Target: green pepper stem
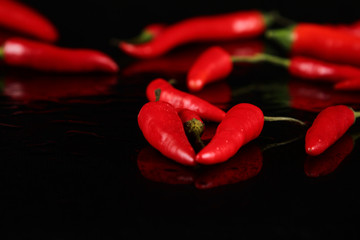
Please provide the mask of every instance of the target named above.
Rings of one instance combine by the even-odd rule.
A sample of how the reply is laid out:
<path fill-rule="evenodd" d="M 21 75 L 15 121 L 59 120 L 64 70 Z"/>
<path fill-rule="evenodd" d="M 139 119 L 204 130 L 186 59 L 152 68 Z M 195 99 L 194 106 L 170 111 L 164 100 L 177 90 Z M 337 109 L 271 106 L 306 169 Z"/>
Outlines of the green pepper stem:
<path fill-rule="evenodd" d="M 359 117 L 360 117 L 360 111 L 354 111 L 354 113 L 355 119 Z"/>
<path fill-rule="evenodd" d="M 299 135 L 298 136 L 286 141 L 270 144 L 265 146 L 262 150 L 263 151 L 265 151 L 272 148 L 282 146 L 288 144 L 289 144 L 298 140 L 302 138 L 303 136 L 303 134 Z"/>
<path fill-rule="evenodd" d="M 0 59 L 4 59 L 5 55 L 4 57 L 4 48 L 2 47 L 0 47 Z"/>
<path fill-rule="evenodd" d="M 266 62 L 271 63 L 275 65 L 284 66 L 282 67 L 288 68 L 290 65 L 290 60 L 285 58 L 282 58 L 277 56 L 266 54 L 260 53 L 262 54 L 257 54 L 254 56 L 232 56 L 232 61 L 235 62 L 246 62 L 253 63 Z"/>
<path fill-rule="evenodd" d="M 286 28 L 281 29 L 271 30 L 266 31 L 265 36 L 267 38 L 276 42 L 281 46 L 287 51 L 291 51 L 290 50 L 292 46 L 294 36 L 293 35 L 293 31 L 295 27 L 294 25 Z"/>
<path fill-rule="evenodd" d="M 156 102 L 160 100 L 161 89 L 159 88 L 155 90 L 155 95 L 156 99 L 155 100 Z"/>
<path fill-rule="evenodd" d="M 302 121 L 294 118 L 288 117 L 276 117 L 264 116 L 264 121 L 272 122 L 279 121 L 286 121 L 296 123 L 304 126 L 305 125 L 307 124 Z"/>

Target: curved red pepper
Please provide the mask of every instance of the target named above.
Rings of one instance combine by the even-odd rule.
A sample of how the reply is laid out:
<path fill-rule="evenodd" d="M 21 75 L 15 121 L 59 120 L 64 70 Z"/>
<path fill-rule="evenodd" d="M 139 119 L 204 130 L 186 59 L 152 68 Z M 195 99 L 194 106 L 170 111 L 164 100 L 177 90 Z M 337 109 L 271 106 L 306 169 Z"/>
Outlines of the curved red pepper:
<path fill-rule="evenodd" d="M 195 112 L 204 120 L 219 122 L 225 117 L 225 112 L 219 108 L 213 105 L 208 102 L 188 93 L 184 92 L 174 88 L 171 84 L 164 80 L 160 78 L 152 81 L 147 87 L 146 91 L 146 95 L 150 102 L 156 100 L 155 92 L 156 88 L 161 90 L 160 101 L 169 103 L 178 109 L 187 109 L 191 110 Z"/>
<path fill-rule="evenodd" d="M 126 53 L 134 57 L 141 58 L 148 58 L 157 57 L 166 53 L 177 46 L 191 42 L 198 41 L 210 41 L 257 37 L 263 33 L 267 26 L 271 21 L 270 17 L 258 11 L 243 11 L 213 16 L 196 17 L 184 20 L 168 27 L 156 38 L 150 42 L 144 44 L 136 45 L 124 42 L 120 42 L 119 47 Z"/>
<path fill-rule="evenodd" d="M 315 24 L 311 24 L 301 23 L 292 28 L 277 30 L 269 30 L 266 35 L 268 37 L 278 42 L 293 55 L 300 55 L 312 57 L 337 63 L 348 64 L 360 66 L 360 38 L 350 34 L 335 29 L 330 27 Z"/>
<path fill-rule="evenodd" d="M 47 19 L 39 13 L 33 9 L 17 1 L 1 1 L 0 6 L 0 26 L 10 30 L 24 34 L 38 39 L 47 41 L 51 42 L 55 42 L 58 38 L 58 34 L 57 30 L 53 24 Z"/>
<path fill-rule="evenodd" d="M 167 158 L 151 147 L 146 147 L 139 152 L 137 159 L 137 165 L 140 172 L 145 178 L 155 182 L 178 185 L 179 184 L 192 184 L 195 178 L 194 173 L 191 169 L 171 161 Z"/>
<path fill-rule="evenodd" d="M 264 123 L 264 115 L 260 109 L 252 104 L 243 103 L 234 106 L 227 112 L 225 117 L 218 127 L 215 135 L 207 146 L 204 147 L 196 156 L 196 162 L 203 164 L 214 164 L 226 161 L 231 157 L 245 144 L 258 137 L 262 130 Z"/>
<path fill-rule="evenodd" d="M 33 75 L 35 74 L 27 75 L 21 75 L 11 74 L 4 77 L 3 88 L 2 90 L 4 95 L 16 101 L 19 101 L 26 104 L 27 103 L 35 101 L 57 101 L 71 98 L 89 96 L 105 95 L 110 93 L 110 88 L 117 83 L 117 77 L 114 75 L 104 75 L 98 76 L 94 75 L 86 76 L 75 76 Z"/>
<path fill-rule="evenodd" d="M 118 66 L 110 57 L 96 50 L 82 49 L 74 49 L 62 48 L 48 44 L 21 38 L 10 38 L 4 44 L 0 56 L 6 64 L 10 66 L 30 68 L 41 71 L 66 72 L 83 72 L 98 71 L 114 73 L 118 71 Z"/>
<path fill-rule="evenodd" d="M 138 115 L 138 124 L 146 140 L 155 148 L 167 157 L 179 163 L 192 166 L 196 165 L 195 158 L 195 153 L 186 136 L 181 119 L 178 115 L 176 109 L 168 103 L 160 101 L 148 102 L 142 107 Z"/>
<path fill-rule="evenodd" d="M 337 106 L 332 106 L 325 109 L 320 112 L 315 119 L 312 125 L 308 130 L 306 134 L 305 141 L 305 149 L 307 154 L 314 156 L 319 155 L 322 153 L 338 140 L 355 122 L 356 117 L 359 116 L 359 113 L 355 113 L 352 109 L 347 106 L 343 105 L 335 105 Z"/>
<path fill-rule="evenodd" d="M 306 175 L 310 177 L 318 177 L 327 175 L 333 172 L 339 165 L 352 151 L 354 147 L 354 140 L 351 135 L 347 134 L 342 137 L 332 146 L 328 149 L 322 154 L 318 156 L 307 156 L 304 165 L 304 170 Z"/>
<path fill-rule="evenodd" d="M 213 46 L 205 51 L 200 55 L 192 66 L 187 76 L 187 86 L 190 91 L 199 91 L 208 83 L 222 79 L 226 77 L 232 72 L 233 66 L 231 55 L 226 51 L 222 48 L 218 46 Z"/>
<path fill-rule="evenodd" d="M 198 176 L 195 180 L 195 187 L 199 189 L 209 189 L 220 186 L 237 183 L 243 181 L 244 181 L 256 176 L 261 170 L 263 163 L 263 157 L 261 148 L 256 145 L 249 145 L 240 150 L 240 151 L 227 162 L 219 165 L 213 167 L 215 168 L 207 169 Z"/>
<path fill-rule="evenodd" d="M 339 82 L 334 85 L 334 89 L 338 90 L 349 91 L 359 91 L 360 89 L 360 78 L 353 78 L 355 79 L 350 79 L 344 80 Z"/>

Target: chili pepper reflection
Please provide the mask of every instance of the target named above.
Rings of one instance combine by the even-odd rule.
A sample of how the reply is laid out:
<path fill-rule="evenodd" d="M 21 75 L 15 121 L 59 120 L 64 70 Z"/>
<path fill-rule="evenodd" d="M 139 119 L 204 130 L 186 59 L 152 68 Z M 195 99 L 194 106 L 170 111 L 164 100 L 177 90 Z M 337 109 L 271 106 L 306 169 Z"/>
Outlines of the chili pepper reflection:
<path fill-rule="evenodd" d="M 93 75 L 85 75 L 69 76 L 49 75 L 31 74 L 25 75 L 19 74 L 13 74 L 4 76 L 2 94 L 13 100 L 25 103 L 42 100 L 43 101 L 58 101 L 61 99 L 78 97 L 104 95 L 109 94 L 111 86 L 114 86 L 117 82 L 117 77 L 113 75 L 105 75 L 101 76 Z"/>
<path fill-rule="evenodd" d="M 241 87 L 232 88 L 229 83 L 224 81 L 207 85 L 204 89 L 193 94 L 223 109 L 227 108 L 240 100 L 244 101 L 247 93 L 261 93 L 257 95 L 269 104 L 273 103 L 281 107 L 287 107 L 312 112 L 319 112 L 329 106 L 343 104 L 347 105 L 356 109 L 360 103 L 360 95 L 356 92 L 337 91 L 328 85 L 318 83 L 314 83 L 298 80 L 289 80 L 291 81 L 276 83 L 261 83 L 245 85 Z"/>
<path fill-rule="evenodd" d="M 309 177 L 318 177 L 327 175 L 335 171 L 340 164 L 352 151 L 354 147 L 355 140 L 350 134 L 346 134 L 333 145 L 323 153 L 317 156 L 307 156 L 304 164 L 304 168 L 305 174 Z"/>
<path fill-rule="evenodd" d="M 137 61 L 127 67 L 123 70 L 123 74 L 127 76 L 150 73 L 155 73 L 167 75 L 182 74 L 186 74 L 189 70 L 194 62 L 202 52 L 214 44 L 222 47 L 233 56 L 252 56 L 264 52 L 264 43 L 260 41 L 232 41 L 230 42 L 220 43 L 206 44 L 193 46 L 189 46 L 185 47 L 179 51 L 175 51 L 163 56 L 157 58 L 145 60 Z M 249 64 L 243 63 L 238 63 L 241 65 L 249 66 Z M 239 71 L 241 69 L 236 69 Z"/>
<path fill-rule="evenodd" d="M 146 178 L 152 181 L 170 184 L 191 184 L 194 182 L 195 174 L 192 170 L 182 165 L 176 163 L 170 160 L 161 154 L 155 149 L 153 147 L 147 146 L 141 150 L 137 158 L 137 165 L 142 175 Z"/>
<path fill-rule="evenodd" d="M 214 166 L 208 166 L 203 173 L 202 171 L 199 176 L 197 176 L 195 183 L 195 187 L 199 189 L 208 189 L 224 185 L 237 183 L 243 181 L 247 180 L 258 175 L 262 167 L 263 161 L 263 157 L 261 148 L 257 145 L 251 144 L 244 147 L 235 155 L 231 159 L 224 163 Z"/>

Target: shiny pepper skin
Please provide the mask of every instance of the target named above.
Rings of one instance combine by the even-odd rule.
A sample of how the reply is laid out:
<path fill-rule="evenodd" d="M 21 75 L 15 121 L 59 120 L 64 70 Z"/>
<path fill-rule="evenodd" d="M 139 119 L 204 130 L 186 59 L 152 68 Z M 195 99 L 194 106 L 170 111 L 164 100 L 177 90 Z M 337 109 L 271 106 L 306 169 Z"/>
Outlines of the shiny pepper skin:
<path fill-rule="evenodd" d="M 172 49 L 180 45 L 191 42 L 224 40 L 239 39 L 254 37 L 256 37 L 262 34 L 266 28 L 265 14 L 255 10 L 253 11 L 243 11 L 219 15 L 211 16 L 195 17 L 181 21 L 164 29 L 154 40 L 144 44 L 139 44 L 137 45 L 124 42 L 120 42 L 119 47 L 126 53 L 134 57 L 141 58 L 151 58 L 160 56 L 166 53 Z"/>
<path fill-rule="evenodd" d="M 225 112 L 219 108 L 206 101 L 199 98 L 193 95 L 179 90 L 175 88 L 169 83 L 161 78 L 156 79 L 149 83 L 146 90 L 146 95 L 149 101 L 156 101 L 155 90 L 157 89 L 161 89 L 160 100 L 161 101 L 169 103 L 178 109 L 188 109 L 193 111 L 197 113 L 201 119 L 210 121 L 219 122 L 225 117 Z"/>
<path fill-rule="evenodd" d="M 195 164 L 195 152 L 188 140 L 184 131 L 183 124 L 174 107 L 168 103 L 159 101 L 154 102 L 148 102 L 142 107 L 138 115 L 138 124 L 146 140 L 155 148 L 165 156 L 181 164 L 185 165 L 194 166 Z"/>
<path fill-rule="evenodd" d="M 197 59 L 189 71 L 187 78 L 187 86 L 190 91 L 199 91 L 208 83 L 222 79 L 228 76 L 231 72 L 233 68 L 232 60 L 230 54 L 222 48 L 218 46 L 215 46 L 208 49 L 201 54 Z"/>
<path fill-rule="evenodd" d="M 0 27 L 10 30 L 14 32 L 22 34 L 41 40 L 51 42 L 55 42 L 58 38 L 58 32 L 54 25 L 50 21 L 35 10 L 29 7 L 18 1 L 0 1 Z"/>
<path fill-rule="evenodd" d="M 98 71 L 114 73 L 118 71 L 118 65 L 108 56 L 99 51 L 86 49 L 77 49 L 61 48 L 53 45 L 21 38 L 11 38 L 6 41 L 3 46 L 3 60 L 6 65 L 33 69 L 41 71 L 56 72 L 83 72 Z"/>
<path fill-rule="evenodd" d="M 235 155 L 240 148 L 242 146 L 259 136 L 262 130 L 264 123 L 264 116 L 262 111 L 257 106 L 246 103 L 242 103 L 234 106 L 227 112 L 225 117 L 218 127 L 214 136 L 208 145 L 203 148 L 196 156 L 196 162 L 203 164 L 214 164 L 226 161 L 234 155 Z"/>
<path fill-rule="evenodd" d="M 319 155 L 322 153 L 338 140 L 342 136 L 343 136 L 350 127 L 354 124 L 355 120 L 355 115 L 353 110 L 347 106 L 343 105 L 337 105 L 335 106 L 331 106 L 321 111 L 317 116 L 314 121 L 312 125 L 308 130 L 305 137 L 305 149 L 307 154 L 314 156 Z"/>

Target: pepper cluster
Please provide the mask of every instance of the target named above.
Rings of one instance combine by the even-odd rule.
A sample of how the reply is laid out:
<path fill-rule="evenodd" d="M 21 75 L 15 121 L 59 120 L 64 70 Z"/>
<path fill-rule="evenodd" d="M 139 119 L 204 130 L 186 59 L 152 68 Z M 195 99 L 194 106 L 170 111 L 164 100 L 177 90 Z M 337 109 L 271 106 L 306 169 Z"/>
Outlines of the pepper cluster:
<path fill-rule="evenodd" d="M 212 103 L 229 103 L 234 91 L 230 87 L 221 92 L 221 83 L 235 68 L 234 63 L 251 64 L 263 62 L 282 66 L 293 76 L 301 80 L 330 84 L 335 92 L 332 102 L 325 106 L 319 107 L 319 113 L 305 133 L 305 152 L 310 156 L 317 156 L 322 154 L 341 138 L 355 122 L 360 113 L 353 110 L 346 102 L 353 93 L 343 94 L 346 91 L 352 91 L 360 88 L 360 51 L 359 24 L 345 25 L 326 25 L 302 23 L 292 24 L 282 29 L 271 29 L 269 28 L 281 18 L 278 14 L 260 12 L 255 10 L 237 12 L 212 16 L 204 16 L 186 19 L 172 25 L 158 24 L 149 25 L 140 36 L 132 42 L 120 41 L 118 47 L 130 56 L 140 59 L 159 59 L 178 46 L 192 42 L 206 42 L 217 41 L 222 43 L 208 46 L 194 56 L 190 65 L 188 58 L 186 67 L 180 70 L 186 73 L 186 85 L 189 92 L 180 91 L 163 79 L 155 79 L 147 87 L 146 94 L 149 101 L 142 108 L 138 116 L 138 122 L 141 130 L 148 142 L 162 154 L 182 164 L 193 166 L 199 164 L 210 165 L 228 161 L 237 153 L 242 146 L 259 137 L 266 121 L 290 121 L 304 126 L 308 125 L 300 120 L 289 117 L 266 117 L 260 108 L 250 103 L 239 103 L 224 112 Z M 276 41 L 289 52 L 289 57 L 283 57 L 265 53 L 263 49 L 239 54 L 228 50 L 222 42 L 226 40 L 257 38 L 261 36 Z M 205 145 L 201 139 L 201 134 L 209 121 L 219 123 L 209 142 Z M 138 64 L 126 73 L 146 71 L 146 64 Z M 204 94 L 206 85 L 219 81 L 219 83 L 209 95 Z M 303 107 L 296 100 L 292 99 L 293 106 Z M 305 90 L 297 98 L 304 97 Z M 311 94 L 315 97 L 316 91 L 311 90 Z M 149 66 L 157 68 L 162 64 Z M 338 92 L 344 95 L 339 99 Z M 295 88 L 295 93 L 302 84 Z M 221 95 L 226 91 L 226 96 Z"/>

